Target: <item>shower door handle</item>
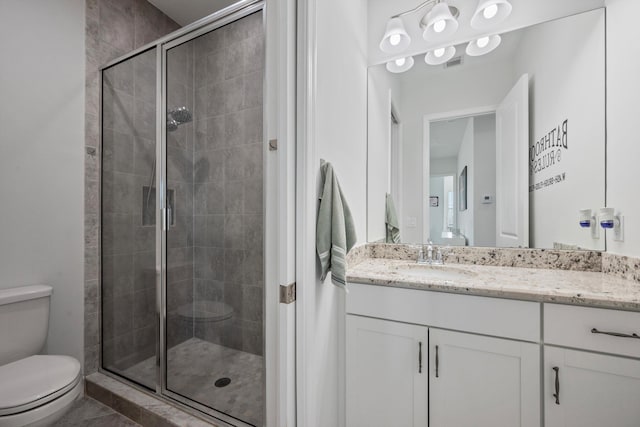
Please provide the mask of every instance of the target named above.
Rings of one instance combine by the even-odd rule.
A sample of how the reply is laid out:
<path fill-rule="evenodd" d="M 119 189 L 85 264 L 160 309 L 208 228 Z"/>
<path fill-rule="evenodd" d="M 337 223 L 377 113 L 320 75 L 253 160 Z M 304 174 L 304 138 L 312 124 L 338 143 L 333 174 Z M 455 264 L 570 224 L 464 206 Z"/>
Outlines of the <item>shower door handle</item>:
<path fill-rule="evenodd" d="M 161 210 L 162 214 L 162 226 L 164 231 L 169 231 L 171 223 L 171 219 L 172 215 L 171 208 L 166 208 Z"/>
<path fill-rule="evenodd" d="M 170 229 L 172 222 L 172 209 L 171 207 L 167 207 L 166 210 L 166 229 L 167 231 Z"/>

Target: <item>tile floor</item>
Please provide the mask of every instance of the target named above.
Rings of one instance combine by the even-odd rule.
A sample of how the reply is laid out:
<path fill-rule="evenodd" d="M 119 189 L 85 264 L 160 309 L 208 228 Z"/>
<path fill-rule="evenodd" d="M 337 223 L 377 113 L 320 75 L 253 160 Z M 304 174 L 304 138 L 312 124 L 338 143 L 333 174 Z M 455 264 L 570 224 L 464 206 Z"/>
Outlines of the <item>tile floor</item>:
<path fill-rule="evenodd" d="M 66 415 L 52 426 L 59 427 L 115 427 L 134 427 L 139 425 L 108 407 L 88 397 L 85 397 L 75 402 Z"/>
<path fill-rule="evenodd" d="M 192 338 L 168 350 L 167 369 L 168 373 L 167 384 L 169 390 L 255 426 L 263 426 L 264 400 L 264 368 L 263 357 L 249 353 L 232 349 L 196 338 Z M 124 374 L 130 378 L 152 378 L 155 371 L 155 356 L 137 364 L 126 370 Z M 224 387 L 215 387 L 215 381 L 225 377 L 231 379 L 231 383 Z"/>

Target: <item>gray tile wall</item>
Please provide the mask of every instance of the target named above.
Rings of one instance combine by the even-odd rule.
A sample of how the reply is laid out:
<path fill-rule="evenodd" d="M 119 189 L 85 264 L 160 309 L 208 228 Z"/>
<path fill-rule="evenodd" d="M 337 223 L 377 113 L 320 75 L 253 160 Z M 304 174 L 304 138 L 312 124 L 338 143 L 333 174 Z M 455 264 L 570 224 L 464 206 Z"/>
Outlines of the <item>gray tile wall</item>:
<path fill-rule="evenodd" d="M 256 13 L 194 40 L 195 81 L 194 194 L 195 231 L 194 236 L 194 296 L 196 301 L 207 300 L 223 301 L 234 309 L 234 317 L 219 324 L 195 323 L 195 337 L 256 354 L 262 354 L 263 342 L 263 148 L 262 96 L 263 90 L 264 44 L 261 13 Z"/>
<path fill-rule="evenodd" d="M 155 79 L 147 79 L 148 74 L 155 76 L 155 51 L 149 51 L 105 70 L 103 74 L 102 173 L 102 248 L 102 279 L 103 363 L 105 367 L 122 370 L 155 354 L 156 332 L 155 307 L 155 226 L 143 226 L 143 205 L 155 203 L 155 199 L 146 198 L 143 188 L 154 182 L 155 134 Z"/>
<path fill-rule="evenodd" d="M 98 329 L 100 312 L 98 293 L 100 269 L 98 239 L 100 230 L 99 179 L 100 175 L 99 118 L 99 66 L 138 47 L 177 29 L 178 25 L 145 0 L 86 0 L 86 45 L 85 172 L 85 374 L 97 370 L 100 347 L 100 333 Z M 107 137 L 117 138 L 122 149 L 113 152 L 114 158 L 110 161 L 113 166 L 110 173 L 113 177 L 111 188 L 117 189 L 130 184 L 132 180 L 147 173 L 150 159 L 142 154 L 147 152 L 143 145 L 144 139 L 153 136 L 147 133 L 136 136 L 135 143 L 130 134 L 116 134 L 124 116 L 120 114 L 109 118 L 112 128 Z M 122 69 L 141 78 L 126 81 L 114 76 L 108 96 L 119 94 L 124 102 L 122 110 L 130 113 L 135 110 L 143 114 L 137 117 L 147 121 L 150 97 L 155 96 L 152 87 L 138 85 L 153 71 L 141 63 L 134 63 L 132 71 L 127 64 Z M 125 193 L 106 220 L 111 230 L 121 226 L 127 226 L 123 212 L 118 211 L 126 197 L 134 197 L 133 193 Z M 112 252 L 109 257 L 112 264 L 123 262 L 128 266 L 130 262 Z M 131 311 L 149 296 L 123 303 L 131 306 Z M 123 241 L 121 245 L 139 245 L 137 236 L 130 242 Z M 144 265 L 143 255 L 139 254 L 136 259 L 137 265 Z M 113 299 L 122 290 L 114 288 Z M 133 283 L 147 280 L 136 276 Z M 130 157 L 124 159 L 121 153 L 130 153 Z M 135 323 L 143 323 L 141 318 L 136 317 Z M 131 95 L 131 91 L 136 94 L 136 100 Z M 132 282 L 125 282 L 127 288 Z M 110 230 L 105 230 L 108 238 Z M 147 290 L 137 289 L 141 293 Z M 132 316 L 130 322 L 135 322 Z"/>
<path fill-rule="evenodd" d="M 167 133 L 167 188 L 174 191 L 175 204 L 174 209 L 174 224 L 167 233 L 167 346 L 172 347 L 193 336 L 193 319 L 177 313 L 193 312 L 194 237 L 193 200 L 193 137 L 194 129 L 193 122 L 181 124 L 176 130 Z M 186 106 L 193 113 L 193 51 L 192 44 L 186 43 L 170 50 L 167 54 L 167 105 L 169 110 Z"/>

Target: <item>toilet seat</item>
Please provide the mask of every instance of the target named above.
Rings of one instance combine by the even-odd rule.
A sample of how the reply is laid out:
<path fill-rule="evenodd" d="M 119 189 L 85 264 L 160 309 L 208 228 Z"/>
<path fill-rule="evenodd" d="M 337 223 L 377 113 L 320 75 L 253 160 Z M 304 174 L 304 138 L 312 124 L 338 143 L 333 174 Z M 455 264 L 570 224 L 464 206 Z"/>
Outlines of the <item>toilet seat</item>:
<path fill-rule="evenodd" d="M 77 360 L 69 356 L 35 355 L 4 365 L 0 367 L 0 417 L 22 413 L 46 404 L 55 400 L 77 387 L 82 378 L 80 364 Z"/>

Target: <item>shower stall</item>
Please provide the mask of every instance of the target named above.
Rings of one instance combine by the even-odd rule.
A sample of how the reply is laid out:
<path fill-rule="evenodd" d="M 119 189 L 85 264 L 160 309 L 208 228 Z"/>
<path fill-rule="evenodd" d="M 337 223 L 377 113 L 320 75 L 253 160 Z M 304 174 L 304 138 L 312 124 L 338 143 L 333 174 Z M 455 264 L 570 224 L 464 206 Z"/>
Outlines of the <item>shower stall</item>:
<path fill-rule="evenodd" d="M 256 1 L 232 6 L 102 68 L 101 125 L 102 129 L 101 210 L 101 371 L 232 425 L 265 425 L 264 252 L 265 137 L 263 132 L 265 59 L 264 3 Z"/>

